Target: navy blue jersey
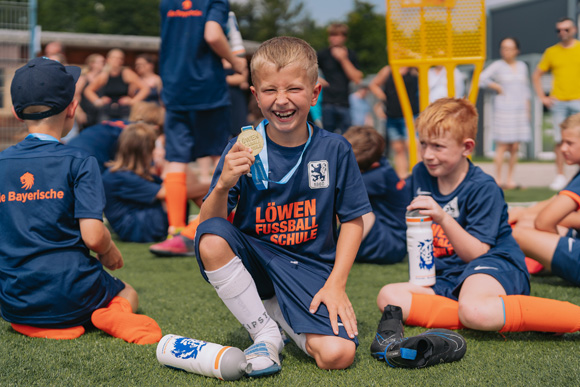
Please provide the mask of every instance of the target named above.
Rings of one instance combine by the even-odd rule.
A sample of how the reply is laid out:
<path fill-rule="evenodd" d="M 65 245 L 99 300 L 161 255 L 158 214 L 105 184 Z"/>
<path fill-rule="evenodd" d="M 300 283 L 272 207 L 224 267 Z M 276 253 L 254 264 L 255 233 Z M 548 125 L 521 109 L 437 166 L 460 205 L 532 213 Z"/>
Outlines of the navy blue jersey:
<path fill-rule="evenodd" d="M 576 201 L 577 206 L 580 207 L 580 172 L 578 172 L 563 190 L 558 193 L 561 195 L 565 195 L 570 197 L 575 203 Z"/>
<path fill-rule="evenodd" d="M 180 111 L 191 110 L 206 110 L 229 105 L 229 93 L 224 70 L 219 56 L 214 53 L 204 39 L 205 22 L 214 21 L 221 24 L 225 31 L 229 9 L 229 4 L 227 0 L 198 0 L 193 2 L 178 0 L 162 0 L 160 6 L 161 26 L 160 73 L 163 83 L 163 88 L 161 94 L 162 100 L 168 109 Z"/>
<path fill-rule="evenodd" d="M 122 131 L 130 122 L 119 120 L 117 121 L 104 121 L 98 124 L 86 128 L 68 142 L 67 145 L 81 148 L 96 158 L 101 172 L 103 172 L 106 168 L 104 164 L 109 161 L 114 159 L 116 152 L 118 139 Z"/>
<path fill-rule="evenodd" d="M 503 192 L 495 182 L 493 178 L 486 174 L 478 167 L 469 162 L 469 169 L 465 178 L 453 192 L 447 195 L 442 195 L 439 191 L 436 178 L 430 175 L 422 162 L 414 167 L 412 175 L 412 193 L 425 192 L 430 192 L 434 200 L 470 234 L 482 242 L 491 246 L 490 252 L 494 252 L 496 256 L 509 261 L 520 270 L 527 273 L 524 261 L 524 255 L 512 235 L 511 228 L 508 223 L 507 205 L 503 196 Z M 466 264 L 457 255 L 440 225 L 433 222 L 435 266 L 438 272 L 454 267 L 461 267 Z"/>
<path fill-rule="evenodd" d="M 405 181 L 400 179 L 386 158 L 380 159 L 380 166 L 367 171 L 362 174 L 363 180 L 368 193 L 370 202 L 376 217 L 376 222 L 384 223 L 391 228 L 405 240 L 406 226 L 405 217 L 406 207 L 411 201 L 410 191 Z"/>
<path fill-rule="evenodd" d="M 79 226 L 79 218 L 102 219 L 105 197 L 100 174 L 95 158 L 77 148 L 61 144 L 56 141 L 45 141 L 30 137 L 0 153 L 0 211 L 2 218 L 0 225 L 0 301 L 2 316 L 7 321 L 31 325 L 57 324 L 69 322 L 78 325 L 90 320 L 90 313 L 98 307 L 102 307 L 125 286 L 106 273 L 98 260 L 90 256 L 89 251 L 82 239 Z"/>
<path fill-rule="evenodd" d="M 232 210 L 237 206 L 233 224 L 244 233 L 268 243 L 276 244 L 297 255 L 324 262 L 334 262 L 338 237 L 336 216 L 343 223 L 354 219 L 372 211 L 360 172 L 350 145 L 344 137 L 312 126 L 312 138 L 310 144 L 304 153 L 302 161 L 295 173 L 286 184 L 269 183 L 268 189 L 259 191 L 250 177 L 243 175 L 229 193 L 228 211 Z M 269 176 L 271 180 L 279 181 L 290 171 L 300 157 L 304 145 L 291 148 L 279 146 L 266 138 L 268 150 Z M 237 139 L 232 139 L 226 148 L 215 171 L 210 192 L 211 193 L 221 174 L 224 158 Z"/>
<path fill-rule="evenodd" d="M 113 229 L 123 241 L 138 242 L 150 242 L 162 240 L 167 235 L 168 223 L 168 218 L 161 201 L 155 197 L 161 188 L 162 180 L 155 176 L 153 181 L 147 180 L 131 171 L 120 171 L 112 172 L 108 170 L 103 173 L 102 179 L 105 189 L 107 202 L 104 211 L 107 219 Z"/>

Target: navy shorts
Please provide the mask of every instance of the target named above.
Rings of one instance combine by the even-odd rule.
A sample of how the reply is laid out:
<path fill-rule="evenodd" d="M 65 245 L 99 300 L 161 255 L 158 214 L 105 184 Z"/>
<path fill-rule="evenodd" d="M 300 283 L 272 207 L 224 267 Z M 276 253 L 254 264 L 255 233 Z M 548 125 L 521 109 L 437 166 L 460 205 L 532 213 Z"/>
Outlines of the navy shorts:
<path fill-rule="evenodd" d="M 386 126 L 387 135 L 390 141 L 404 141 L 408 139 L 408 135 L 407 126 L 404 117 L 399 117 L 391 118 L 387 117 Z M 418 116 L 419 115 L 414 115 L 414 121 Z"/>
<path fill-rule="evenodd" d="M 165 118 L 166 154 L 166 159 L 171 162 L 176 162 L 187 163 L 201 157 L 210 156 L 220 156 L 228 142 L 231 122 L 230 119 L 231 110 L 230 105 L 209 110 L 187 111 L 179 111 L 167 110 Z"/>
<path fill-rule="evenodd" d="M 517 268 L 514 264 L 492 252 L 489 252 L 462 266 L 449 268 L 441 271 L 437 271 L 436 283 L 432 288 L 436 294 L 452 299 L 457 300 L 463 283 L 467 277 L 476 274 L 486 274 L 491 276 L 497 280 L 503 287 L 507 295 L 530 295 L 530 290 L 529 279 L 528 275 Z"/>
<path fill-rule="evenodd" d="M 362 242 L 356 258 L 356 262 L 382 264 L 394 264 L 402 261 L 407 253 L 405 234 L 403 230 L 395 230 L 391 227 L 385 224 L 376 221 L 366 237 Z M 396 235 L 398 233 L 403 235 Z"/>
<path fill-rule="evenodd" d="M 195 241 L 195 252 L 202 276 L 207 280 L 199 252 L 199 240 L 202 235 L 207 234 L 217 235 L 225 239 L 234 252 L 242 261 L 254 280 L 261 298 L 268 299 L 276 295 L 281 309 L 285 319 L 296 333 L 310 333 L 331 336 L 335 336 L 330 323 L 328 310 L 322 303 L 315 314 L 309 313 L 309 306 L 314 296 L 324 285 L 332 269 L 330 264 L 303 257 L 288 251 L 277 245 L 246 235 L 226 220 L 221 218 L 210 218 L 198 226 Z M 339 336 L 352 341 L 358 346 L 358 340 L 349 338 L 339 318 Z"/>
<path fill-rule="evenodd" d="M 553 256 L 551 264 L 552 273 L 580 287 L 580 240 L 569 236 L 560 238 Z M 567 235 L 571 235 L 570 231 Z M 577 230 L 570 230 L 575 232 Z"/>

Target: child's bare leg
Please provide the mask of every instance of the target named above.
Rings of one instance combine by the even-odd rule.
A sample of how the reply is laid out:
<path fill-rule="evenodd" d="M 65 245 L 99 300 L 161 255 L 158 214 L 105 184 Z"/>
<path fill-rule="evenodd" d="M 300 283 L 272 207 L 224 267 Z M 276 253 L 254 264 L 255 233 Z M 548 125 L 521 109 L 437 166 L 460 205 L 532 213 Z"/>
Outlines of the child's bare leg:
<path fill-rule="evenodd" d="M 196 172 L 189 165 L 186 171 L 186 180 L 187 198 L 193 200 L 200 208 L 203 201 L 203 199 L 208 192 L 211 184 L 211 180 L 207 181 L 201 182 Z"/>
<path fill-rule="evenodd" d="M 494 163 L 496 172 L 495 177 L 496 183 L 501 186 L 503 184 L 502 181 L 502 167 L 505 151 L 507 150 L 508 144 L 502 143 L 497 143 L 496 146 Z"/>
<path fill-rule="evenodd" d="M 464 326 L 472 329 L 488 331 L 499 331 L 504 325 L 504 319 L 503 304 L 500 295 L 506 295 L 504 288 L 496 279 L 489 275 L 485 274 L 476 274 L 468 277 L 463 284 L 458 298 L 459 306 L 458 312 L 460 321 Z"/>
<path fill-rule="evenodd" d="M 409 173 L 409 168 L 407 151 L 407 147 L 408 147 L 406 142 L 401 140 L 397 140 L 392 142 L 392 147 L 394 154 L 394 160 L 395 170 L 400 178 L 406 178 Z"/>
<path fill-rule="evenodd" d="M 338 336 L 331 336 L 315 334 L 306 334 L 306 348 L 308 352 L 316 361 L 318 367 L 322 369 L 343 369 L 347 368 L 353 363 L 356 350 L 356 346 L 354 342 Z"/>
<path fill-rule="evenodd" d="M 413 294 L 418 294 L 435 295 L 435 292 L 429 287 L 424 287 L 407 282 L 403 283 L 397 283 L 385 285 L 379 292 L 377 299 L 377 305 L 381 313 L 388 304 L 401 307 L 403 314 L 403 319 L 406 320 L 409 315 L 411 307 Z"/>
<path fill-rule="evenodd" d="M 552 259 L 560 238 L 560 236 L 549 232 L 541 231 L 531 228 L 522 227 L 518 224 L 513 230 L 513 235 L 525 255 L 536 260 L 544 266 L 547 270 L 551 271 L 551 265 Z"/>

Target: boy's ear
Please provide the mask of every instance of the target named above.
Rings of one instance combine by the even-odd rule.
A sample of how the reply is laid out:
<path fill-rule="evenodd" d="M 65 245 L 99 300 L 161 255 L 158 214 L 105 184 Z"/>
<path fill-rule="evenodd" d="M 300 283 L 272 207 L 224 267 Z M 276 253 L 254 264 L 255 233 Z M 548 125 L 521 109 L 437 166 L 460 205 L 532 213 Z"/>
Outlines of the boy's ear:
<path fill-rule="evenodd" d="M 475 146 L 475 142 L 473 139 L 469 138 L 465 139 L 463 141 L 464 150 L 462 154 L 466 157 L 470 155 L 471 155 L 474 150 Z"/>
<path fill-rule="evenodd" d="M 73 99 L 73 100 L 68 106 L 66 109 L 66 117 L 69 118 L 74 118 L 77 107 L 79 103 L 78 101 Z"/>
<path fill-rule="evenodd" d="M 14 116 L 18 121 L 23 122 L 25 121 L 19 117 L 18 116 L 15 111 L 14 106 L 12 106 L 11 109 Z"/>
<path fill-rule="evenodd" d="M 250 90 L 255 98 L 257 102 L 259 108 L 261 109 L 260 103 L 257 92 L 255 86 L 250 86 Z"/>
<path fill-rule="evenodd" d="M 312 99 L 311 104 L 311 106 L 315 106 L 321 93 L 322 86 L 323 85 L 319 82 L 318 81 L 314 87 Z"/>

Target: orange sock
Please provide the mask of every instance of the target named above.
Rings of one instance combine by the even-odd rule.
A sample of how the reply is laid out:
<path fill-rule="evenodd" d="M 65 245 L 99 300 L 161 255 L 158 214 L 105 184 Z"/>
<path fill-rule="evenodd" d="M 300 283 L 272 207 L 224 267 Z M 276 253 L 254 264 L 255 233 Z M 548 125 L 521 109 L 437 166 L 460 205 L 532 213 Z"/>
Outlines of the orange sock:
<path fill-rule="evenodd" d="M 563 333 L 580 331 L 580 307 L 571 303 L 557 300 L 528 296 L 515 295 L 501 296 L 504 305 L 505 325 L 499 332 L 516 332 L 529 331 Z"/>
<path fill-rule="evenodd" d="M 83 326 L 79 326 L 59 329 L 35 327 L 31 326 L 12 323 L 11 325 L 14 330 L 24 335 L 31 337 L 52 339 L 61 340 L 66 340 L 75 339 L 79 337 L 85 333 L 85 330 Z"/>
<path fill-rule="evenodd" d="M 436 295 L 413 294 L 410 312 L 405 323 L 409 325 L 420 326 L 430 328 L 462 329 L 463 327 L 458 318 L 458 302 L 442 296 Z"/>
<path fill-rule="evenodd" d="M 129 301 L 122 297 L 116 295 L 107 307 L 98 309 L 93 312 L 91 319 L 95 327 L 115 337 L 120 338 L 130 343 L 143 344 L 153 344 L 159 342 L 162 337 L 162 332 L 156 321 L 147 316 L 133 313 Z"/>
<path fill-rule="evenodd" d="M 174 173 L 168 173 L 165 178 L 164 183 L 166 194 L 166 200 L 169 224 L 170 227 L 181 228 L 186 226 L 185 220 L 186 216 L 187 200 L 186 173 L 176 172 Z"/>
<path fill-rule="evenodd" d="M 195 237 L 196 231 L 198 226 L 200 222 L 199 220 L 199 216 L 192 221 L 181 231 L 181 235 L 193 240 Z"/>

